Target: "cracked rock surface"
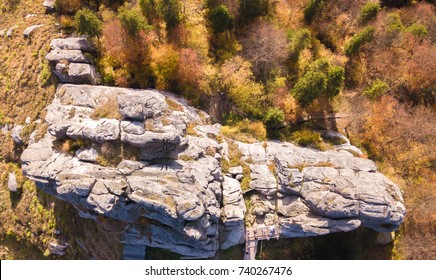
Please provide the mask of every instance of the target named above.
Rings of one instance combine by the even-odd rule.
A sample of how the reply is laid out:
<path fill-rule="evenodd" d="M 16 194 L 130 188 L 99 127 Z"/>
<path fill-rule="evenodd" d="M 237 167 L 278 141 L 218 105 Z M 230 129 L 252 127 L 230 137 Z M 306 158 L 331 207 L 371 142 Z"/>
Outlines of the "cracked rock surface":
<path fill-rule="evenodd" d="M 250 144 L 242 143 L 220 137 L 220 124 L 210 125 L 208 115 L 191 107 L 183 100 L 169 93 L 152 90 L 141 90 L 85 85 L 59 85 L 54 101 L 48 106 L 45 120 L 49 126 L 46 135 L 39 141 L 32 141 L 21 157 L 24 174 L 36 182 L 41 189 L 74 205 L 82 216 L 98 220 L 101 216 L 125 222 L 124 244 L 159 247 L 190 257 L 208 258 L 214 256 L 219 248 L 227 248 L 245 242 L 245 226 L 279 225 L 281 238 L 321 235 L 341 231 L 350 231 L 362 225 L 380 231 L 393 231 L 402 223 L 405 213 L 402 196 L 397 186 L 379 172 L 372 161 L 354 156 L 349 152 L 329 151 L 325 152 L 274 141 Z M 227 160 L 229 143 L 237 146 L 251 173 L 242 175 L 241 165 L 223 173 L 221 161 Z M 108 103 L 111 99 L 116 101 L 121 119 L 93 118 L 96 109 Z M 250 201 L 244 201 L 240 181 L 234 177 L 244 175 L 250 178 L 249 191 L 246 195 Z M 81 145 L 73 151 L 62 149 L 67 141 Z M 115 164 L 103 164 L 105 159 L 120 158 Z"/>

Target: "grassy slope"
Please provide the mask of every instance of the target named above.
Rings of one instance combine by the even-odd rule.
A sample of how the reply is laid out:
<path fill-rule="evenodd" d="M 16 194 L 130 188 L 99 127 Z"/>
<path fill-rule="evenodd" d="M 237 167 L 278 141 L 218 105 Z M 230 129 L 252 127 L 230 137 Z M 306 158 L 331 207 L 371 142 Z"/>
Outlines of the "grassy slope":
<path fill-rule="evenodd" d="M 0 149 L 3 153 L 0 157 L 0 259 L 35 259 L 56 258 L 60 257 L 45 255 L 48 243 L 56 239 L 60 239 L 71 244 L 67 250 L 67 254 L 64 258 L 91 258 L 116 259 L 120 258 L 120 246 L 116 245 L 120 237 L 116 235 L 110 236 L 92 220 L 81 219 L 73 207 L 38 190 L 33 183 L 24 179 L 21 175 L 21 170 L 14 164 L 7 164 L 2 161 L 6 154 L 11 154 L 13 149 L 12 142 L 9 134 L 3 135 L 0 131 Z M 44 116 L 44 109 L 52 100 L 55 90 L 55 86 L 44 58 L 48 50 L 51 39 L 62 36 L 60 28 L 55 25 L 57 19 L 55 15 L 45 14 L 45 10 L 42 6 L 42 0 L 20 0 L 15 7 L 8 7 L 0 5 L 0 30 L 7 29 L 16 25 L 12 38 L 0 38 L 0 111 L 5 118 L 0 119 L 0 124 L 5 123 L 23 124 L 27 116 L 33 121 Z M 7 176 L 8 172 L 15 172 L 21 188 L 19 194 L 11 194 L 7 188 Z M 31 40 L 24 39 L 22 34 L 25 28 L 37 24 L 46 24 L 33 33 Z M 61 230 L 61 236 L 57 236 L 53 233 L 55 229 Z M 77 243 L 84 244 L 89 251 L 84 251 Z M 38 15 L 36 17 L 24 18 L 30 13 Z M 11 158 L 18 157 L 20 149 Z"/>

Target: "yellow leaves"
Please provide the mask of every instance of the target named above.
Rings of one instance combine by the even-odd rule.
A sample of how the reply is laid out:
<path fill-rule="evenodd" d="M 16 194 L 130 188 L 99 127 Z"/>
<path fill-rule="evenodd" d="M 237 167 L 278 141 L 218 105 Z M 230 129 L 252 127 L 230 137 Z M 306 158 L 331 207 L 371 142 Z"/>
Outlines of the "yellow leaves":
<path fill-rule="evenodd" d="M 255 122 L 246 119 L 239 122 L 234 125 L 230 126 L 223 126 L 221 130 L 224 136 L 234 139 L 238 141 L 249 143 L 253 143 L 257 141 L 257 140 L 261 141 L 266 140 L 267 136 L 267 132 L 265 127 L 262 122 L 257 121 Z"/>
<path fill-rule="evenodd" d="M 156 88 L 161 89 L 167 89 L 170 81 L 173 79 L 179 62 L 179 55 L 176 49 L 172 45 L 168 44 L 163 44 L 157 47 L 151 47 L 150 51 L 151 61 L 150 65 L 154 75 L 156 78 Z"/>
<path fill-rule="evenodd" d="M 223 87 L 227 89 L 228 97 L 235 103 L 237 107 L 241 109 L 246 113 L 255 115 L 259 115 L 262 110 L 262 106 L 264 87 L 262 84 L 255 82 L 250 63 L 239 56 L 235 56 L 224 63 L 221 68 L 220 76 Z"/>

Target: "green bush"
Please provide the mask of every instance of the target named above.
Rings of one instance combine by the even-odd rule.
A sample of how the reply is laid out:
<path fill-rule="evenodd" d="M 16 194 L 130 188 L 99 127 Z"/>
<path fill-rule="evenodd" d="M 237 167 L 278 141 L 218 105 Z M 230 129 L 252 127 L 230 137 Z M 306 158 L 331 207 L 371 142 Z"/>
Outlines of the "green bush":
<path fill-rule="evenodd" d="M 225 5 L 219 5 L 212 10 L 209 15 L 209 19 L 211 23 L 212 27 L 213 30 L 215 34 L 220 33 L 233 28 L 234 20 L 233 16 L 230 13 L 228 9 Z"/>
<path fill-rule="evenodd" d="M 326 95 L 330 98 L 331 98 L 339 94 L 339 93 L 342 89 L 344 85 L 345 75 L 345 70 L 343 67 L 337 66 L 333 66 L 328 70 L 327 74 L 327 78 Z"/>
<path fill-rule="evenodd" d="M 99 36 L 101 33 L 101 22 L 95 14 L 90 10 L 86 8 L 84 8 L 76 13 L 75 18 L 75 26 L 78 33 L 82 34 L 86 34 L 92 36 Z"/>
<path fill-rule="evenodd" d="M 401 21 L 400 15 L 397 13 L 390 13 L 387 15 L 388 25 L 387 31 L 390 33 L 396 33 L 400 32 L 404 30 L 404 27 Z"/>
<path fill-rule="evenodd" d="M 365 28 L 361 31 L 352 37 L 351 39 L 345 47 L 345 53 L 347 56 L 351 56 L 357 53 L 363 45 L 370 42 L 374 39 L 375 35 L 375 28 L 371 26 Z"/>
<path fill-rule="evenodd" d="M 292 90 L 292 94 L 298 101 L 302 106 L 307 106 L 323 92 L 326 90 L 327 83 L 327 79 L 326 75 L 322 72 L 318 71 L 314 72 L 309 70 L 302 78 L 300 78 Z"/>
<path fill-rule="evenodd" d="M 421 24 L 413 24 L 407 28 L 406 31 L 407 32 L 411 33 L 416 36 L 421 37 L 425 37 L 428 35 L 428 31 L 426 27 L 427 26 L 425 26 Z"/>
<path fill-rule="evenodd" d="M 239 2 L 240 14 L 240 21 L 244 23 L 246 23 L 250 22 L 254 20 L 258 17 L 267 15 L 269 10 L 269 1 L 267 0 L 240 0 Z"/>
<path fill-rule="evenodd" d="M 361 12 L 361 19 L 363 23 L 367 22 L 372 19 L 376 16 L 381 7 L 380 7 L 379 3 L 368 2 L 362 7 Z"/>
<path fill-rule="evenodd" d="M 389 90 L 389 86 L 381 80 L 377 79 L 378 80 L 373 81 L 370 86 L 367 87 L 363 92 L 363 94 L 372 100 L 374 100 L 385 93 Z"/>
<path fill-rule="evenodd" d="M 148 25 L 144 17 L 138 11 L 134 10 L 130 10 L 126 8 L 120 8 L 119 11 L 118 17 L 120 21 L 122 26 L 128 31 L 131 36 L 135 36 L 137 35 L 139 31 L 147 29 Z"/>
<path fill-rule="evenodd" d="M 321 0 L 309 0 L 309 2 L 305 8 L 304 9 L 304 19 L 306 23 L 310 24 L 313 20 L 316 15 L 321 9 L 323 5 L 323 1 Z"/>
<path fill-rule="evenodd" d="M 155 15 L 156 7 L 156 0 L 139 0 L 138 4 L 143 15 L 147 18 L 150 23 L 152 19 L 155 18 L 156 14 Z"/>
<path fill-rule="evenodd" d="M 298 55 L 302 52 L 301 51 L 310 46 L 311 38 L 311 33 L 309 29 L 305 28 L 301 28 L 296 31 L 291 31 L 288 33 L 288 37 L 291 42 L 290 46 L 290 50 L 293 55 Z"/>
<path fill-rule="evenodd" d="M 280 109 L 275 107 L 268 110 L 263 117 L 263 122 L 266 126 L 268 131 L 278 128 L 280 128 L 283 124 L 285 117 L 284 112 Z"/>
<path fill-rule="evenodd" d="M 157 2 L 156 9 L 159 16 L 164 19 L 166 23 L 166 27 L 170 29 L 176 27 L 180 22 L 180 4 L 179 0 L 158 0 Z"/>
<path fill-rule="evenodd" d="M 342 90 L 345 77 L 345 71 L 343 67 L 337 66 L 331 66 L 328 60 L 324 58 L 321 58 L 311 63 L 307 68 L 303 77 L 298 80 L 292 91 L 293 96 L 296 98 L 301 105 L 306 106 L 310 104 L 315 99 L 320 96 L 324 96 L 332 98 L 338 94 Z"/>

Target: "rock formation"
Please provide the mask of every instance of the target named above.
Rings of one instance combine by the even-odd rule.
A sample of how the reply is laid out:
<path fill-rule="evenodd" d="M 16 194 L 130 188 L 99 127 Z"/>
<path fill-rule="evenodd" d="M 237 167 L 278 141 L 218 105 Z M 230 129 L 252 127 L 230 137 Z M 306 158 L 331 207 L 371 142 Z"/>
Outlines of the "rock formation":
<path fill-rule="evenodd" d="M 164 248 L 187 257 L 200 258 L 213 257 L 219 248 L 225 249 L 244 242 L 246 227 L 278 226 L 280 237 L 287 238 L 322 235 L 342 231 L 350 231 L 362 226 L 369 227 L 381 232 L 395 231 L 404 220 L 405 210 L 401 193 L 397 186 L 379 172 L 373 162 L 361 157 L 362 153 L 340 134 L 327 130 L 324 137 L 337 138 L 341 144 L 328 151 L 298 147 L 290 143 L 274 141 L 243 143 L 222 136 L 220 124 L 212 125 L 207 114 L 188 105 L 184 100 L 166 92 L 86 85 L 63 84 L 58 87 L 54 100 L 48 107 L 45 119 L 49 129 L 42 139 L 36 141 L 33 132 L 29 145 L 21 156 L 24 175 L 35 181 L 39 188 L 75 206 L 81 216 L 101 221 L 103 217 L 117 220 L 124 225 L 123 239 L 125 258 L 143 257 L 145 246 Z M 55 72 L 63 81 L 94 83 L 92 60 L 82 52 L 92 52 L 92 46 L 83 38 L 52 40 L 47 59 L 57 64 Z M 77 74 L 72 70 L 83 65 L 90 68 Z M 228 166 L 234 156 L 239 162 L 238 166 Z M 80 76 L 86 70 L 88 75 Z"/>
<path fill-rule="evenodd" d="M 92 53 L 93 49 L 86 38 L 74 37 L 75 38 L 55 39 L 50 43 L 51 51 L 46 55 L 46 59 L 55 65 L 55 70 L 54 72 L 59 79 L 64 83 L 85 84 L 91 84 L 95 85 L 100 83 L 100 76 L 96 69 L 90 56 L 85 53 Z"/>
<path fill-rule="evenodd" d="M 47 109 L 46 121 L 49 126 L 47 135 L 38 142 L 32 141 L 21 157 L 25 175 L 36 182 L 41 189 L 73 204 L 83 217 L 96 219 L 100 215 L 126 222 L 124 242 L 130 245 L 161 247 L 189 257 L 213 257 L 218 248 L 226 248 L 244 242 L 245 221 L 252 226 L 279 224 L 282 238 L 320 235 L 341 231 L 350 231 L 362 225 L 380 231 L 394 231 L 404 218 L 405 210 L 399 189 L 378 171 L 374 163 L 345 151 L 320 151 L 274 141 L 249 144 L 226 139 L 220 135 L 220 125 L 208 124 L 208 115 L 187 105 L 185 101 L 165 92 L 84 85 L 59 85 L 54 101 Z M 229 157 L 229 144 L 236 146 L 250 170 L 250 188 L 251 202 L 248 210 L 245 205 L 240 183 L 235 177 L 243 174 L 240 167 L 230 168 L 228 174 L 223 174 L 221 163 Z M 117 105 L 110 110 L 119 110 L 121 118 L 115 119 L 93 117 L 102 106 L 109 106 L 111 99 Z M 68 140 L 71 146 L 80 145 L 76 150 L 62 152 L 59 147 Z M 102 166 L 105 157 L 120 158 L 113 166 Z M 109 142 L 116 151 L 107 152 Z"/>

